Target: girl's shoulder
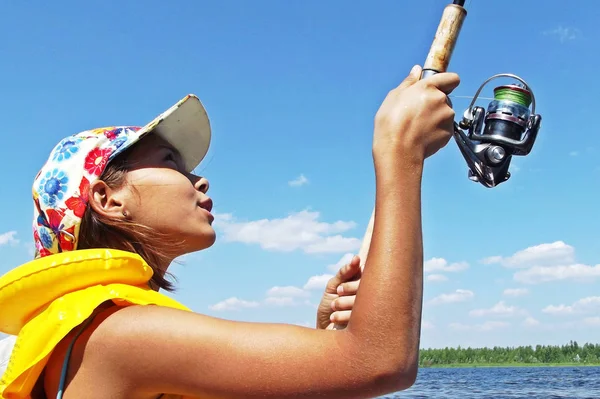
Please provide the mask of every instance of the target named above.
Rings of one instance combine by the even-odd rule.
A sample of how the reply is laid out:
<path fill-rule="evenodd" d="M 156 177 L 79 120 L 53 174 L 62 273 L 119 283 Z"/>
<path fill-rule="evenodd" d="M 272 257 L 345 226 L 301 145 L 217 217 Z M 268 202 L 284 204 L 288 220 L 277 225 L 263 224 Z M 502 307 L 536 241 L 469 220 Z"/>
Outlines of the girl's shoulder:
<path fill-rule="evenodd" d="M 122 308 L 110 302 L 103 304 L 85 321 L 80 325 L 76 327 L 59 342 L 52 352 L 41 377 L 46 394 L 48 398 L 56 398 L 61 380 L 61 376 L 64 368 L 66 373 L 64 382 L 66 387 L 71 381 L 77 373 L 81 365 L 90 338 L 94 332 L 102 322 Z"/>
<path fill-rule="evenodd" d="M 75 391 L 75 397 L 80 390 L 83 397 L 91 385 L 96 390 L 102 387 L 107 389 L 107 394 L 114 389 L 118 391 L 119 387 L 112 387 L 96 383 L 97 380 L 102 378 L 94 366 L 102 362 L 103 354 L 102 347 L 108 352 L 121 351 L 123 358 L 127 358 L 127 346 L 114 339 L 114 329 L 126 322 L 135 322 L 136 317 L 143 317 L 145 306 L 130 306 L 124 307 L 106 303 L 83 323 L 67 335 L 57 346 L 48 362 L 44 375 L 44 389 L 48 399 L 55 399 L 60 387 L 61 375 L 66 372 L 65 387 L 73 382 L 71 392 Z M 157 398 L 153 397 L 147 399 L 202 399 L 193 397 L 165 393 Z M 84 357 L 91 360 L 92 364 L 84 365 Z M 138 340 L 144 341 L 143 334 Z M 164 319 L 157 322 L 163 323 Z M 121 366 L 114 364 L 117 368 Z M 107 319 L 111 320 L 106 323 Z"/>

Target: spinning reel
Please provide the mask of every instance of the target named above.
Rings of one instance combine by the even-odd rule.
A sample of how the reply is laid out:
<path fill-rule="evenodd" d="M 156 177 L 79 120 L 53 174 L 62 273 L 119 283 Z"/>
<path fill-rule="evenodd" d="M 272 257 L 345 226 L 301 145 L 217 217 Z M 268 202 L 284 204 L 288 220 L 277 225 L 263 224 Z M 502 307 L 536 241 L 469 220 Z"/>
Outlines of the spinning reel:
<path fill-rule="evenodd" d="M 514 74 L 498 74 L 487 79 L 478 89 L 469 107 L 464 113 L 462 121 L 455 125 L 454 136 L 459 148 L 469 167 L 468 177 L 471 181 L 478 182 L 489 188 L 494 187 L 510 178 L 509 168 L 512 156 L 524 156 L 530 153 L 536 139 L 541 123 L 541 115 L 535 114 L 535 98 L 533 92 L 524 80 Z M 522 84 L 511 84 L 499 86 L 494 89 L 494 99 L 489 103 L 487 110 L 474 104 L 483 88 L 490 81 L 500 77 L 507 77 L 519 80 Z M 463 129 L 467 130 L 466 134 Z"/>

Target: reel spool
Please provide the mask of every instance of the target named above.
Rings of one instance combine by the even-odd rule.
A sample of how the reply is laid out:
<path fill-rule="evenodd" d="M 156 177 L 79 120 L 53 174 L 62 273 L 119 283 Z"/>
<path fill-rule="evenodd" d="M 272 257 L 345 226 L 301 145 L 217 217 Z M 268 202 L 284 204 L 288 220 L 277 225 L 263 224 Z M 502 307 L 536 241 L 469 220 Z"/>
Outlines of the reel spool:
<path fill-rule="evenodd" d="M 458 124 L 455 123 L 454 136 L 459 148 L 469 167 L 468 179 L 490 188 L 508 180 L 511 176 L 509 169 L 512 156 L 524 156 L 529 154 L 535 142 L 541 123 L 541 116 L 535 113 L 535 98 L 532 90 L 524 80 L 514 74 L 498 74 L 487 79 L 478 89 L 469 107 L 464 113 L 462 121 Z M 474 105 L 484 86 L 492 80 L 501 77 L 507 77 L 515 79 L 523 84 L 518 83 L 498 86 L 494 90 L 494 99 L 489 104 L 487 109 Z"/>

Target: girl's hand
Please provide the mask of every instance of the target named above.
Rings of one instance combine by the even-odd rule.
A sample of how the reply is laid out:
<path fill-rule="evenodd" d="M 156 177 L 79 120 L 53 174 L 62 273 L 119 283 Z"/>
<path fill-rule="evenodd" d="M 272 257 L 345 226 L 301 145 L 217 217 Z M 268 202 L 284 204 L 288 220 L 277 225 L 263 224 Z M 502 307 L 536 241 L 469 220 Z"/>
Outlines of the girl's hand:
<path fill-rule="evenodd" d="M 338 328 L 344 327 L 348 324 L 360 282 L 361 272 L 359 256 L 354 256 L 350 262 L 339 269 L 336 275 L 329 280 L 317 312 L 317 329 L 333 329 L 334 325 Z"/>
<path fill-rule="evenodd" d="M 422 68 L 415 66 L 403 82 L 397 87 L 390 91 L 377 112 L 375 119 L 375 130 L 373 144 L 373 150 L 376 160 L 387 159 L 395 163 L 399 160 L 415 165 L 422 164 L 426 158 L 434 154 L 447 144 L 453 133 L 455 114 L 446 97 L 461 83 L 458 75 L 454 73 L 439 73 L 419 81 Z M 385 162 L 384 169 L 388 168 L 390 162 Z"/>

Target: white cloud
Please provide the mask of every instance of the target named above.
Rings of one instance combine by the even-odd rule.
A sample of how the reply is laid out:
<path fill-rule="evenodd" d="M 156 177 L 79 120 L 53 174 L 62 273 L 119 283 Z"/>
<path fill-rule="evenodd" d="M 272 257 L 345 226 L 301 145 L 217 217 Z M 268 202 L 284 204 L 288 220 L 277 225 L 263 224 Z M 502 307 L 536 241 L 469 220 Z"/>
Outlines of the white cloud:
<path fill-rule="evenodd" d="M 455 303 L 467 301 L 473 298 L 474 294 L 472 291 L 460 289 L 457 289 L 455 292 L 447 294 L 442 294 L 430 300 L 429 303 L 433 305 L 443 304 L 450 303 Z"/>
<path fill-rule="evenodd" d="M 337 273 L 340 268 L 346 264 L 348 264 L 351 260 L 355 254 L 353 253 L 345 253 L 337 263 L 326 266 L 328 270 L 334 273 Z"/>
<path fill-rule="evenodd" d="M 591 311 L 595 309 L 600 309 L 600 296 L 592 296 L 594 297 L 589 297 L 583 298 L 577 301 L 576 301 L 574 305 L 584 310 L 585 311 Z"/>
<path fill-rule="evenodd" d="M 468 263 L 464 262 L 460 262 L 456 263 L 448 264 L 447 260 L 440 258 L 433 258 L 424 262 L 424 270 L 426 273 L 435 272 L 456 272 L 465 270 L 469 267 Z"/>
<path fill-rule="evenodd" d="M 534 327 L 539 325 L 540 323 L 539 321 L 530 316 L 523 321 L 523 325 L 527 327 Z"/>
<path fill-rule="evenodd" d="M 481 263 L 486 264 L 492 264 L 501 263 L 503 259 L 503 257 L 499 256 L 489 256 L 491 257 L 484 258 L 481 262 Z"/>
<path fill-rule="evenodd" d="M 600 317 L 596 316 L 597 317 L 590 317 L 584 318 L 583 322 L 585 325 L 594 326 L 600 326 Z"/>
<path fill-rule="evenodd" d="M 316 290 L 323 291 L 326 286 L 328 281 L 334 276 L 330 274 L 321 274 L 323 275 L 318 275 L 310 277 L 306 284 L 303 287 L 304 290 Z"/>
<path fill-rule="evenodd" d="M 255 221 L 243 222 L 236 221 L 231 214 L 216 214 L 215 226 L 223 232 L 225 241 L 259 245 L 266 250 L 287 252 L 301 250 L 307 253 L 343 253 L 358 250 L 361 244 L 361 240 L 354 237 L 345 237 L 339 234 L 355 228 L 356 223 L 351 221 L 338 221 L 331 223 L 322 222 L 318 221 L 320 214 L 316 212 L 304 211 L 293 213 L 284 218 L 274 219 L 264 219 Z"/>
<path fill-rule="evenodd" d="M 256 308 L 263 305 L 282 307 L 287 306 L 312 305 L 308 299 L 310 293 L 298 287 L 292 286 L 276 286 L 269 289 L 266 293 L 266 297 L 262 302 L 242 300 L 236 297 L 232 297 L 208 307 L 212 310 L 219 311 L 236 311 L 249 308 Z"/>
<path fill-rule="evenodd" d="M 511 297 L 517 297 L 527 295 L 529 292 L 529 290 L 524 288 L 516 288 L 512 289 L 506 289 L 503 291 L 503 295 Z"/>
<path fill-rule="evenodd" d="M 293 286 L 276 286 L 269 289 L 266 294 L 267 297 L 264 300 L 263 304 L 271 306 L 276 306 L 280 307 L 289 306 L 297 306 L 301 304 L 298 300 L 302 298 L 306 298 L 310 296 L 310 293 L 301 288 Z"/>
<path fill-rule="evenodd" d="M 295 298 L 291 297 L 269 297 L 264 300 L 265 304 L 270 305 L 281 307 L 288 306 L 294 306 L 298 305 L 298 303 Z"/>
<path fill-rule="evenodd" d="M 574 310 L 572 306 L 569 306 L 562 304 L 557 306 L 551 305 L 550 305 L 541 310 L 543 311 L 542 312 L 550 314 L 559 315 L 566 315 L 574 313 Z"/>
<path fill-rule="evenodd" d="M 351 250 L 357 250 L 360 248 L 361 242 L 358 238 L 350 238 L 338 235 L 334 236 L 329 236 L 312 244 L 306 246 L 305 251 L 307 253 L 337 253 L 346 251 Z"/>
<path fill-rule="evenodd" d="M 277 286 L 270 288 L 267 292 L 267 297 L 305 297 L 309 295 L 307 292 L 300 288 L 293 286 Z"/>
<path fill-rule="evenodd" d="M 557 28 L 549 30 L 543 32 L 544 35 L 549 36 L 556 36 L 561 43 L 566 43 L 564 42 L 575 40 L 581 36 L 581 32 L 578 28 L 564 27 L 560 24 Z"/>
<path fill-rule="evenodd" d="M 500 264 L 508 268 L 525 268 L 533 266 L 551 266 L 571 263 L 575 261 L 574 250 L 572 246 L 568 245 L 561 241 L 557 241 L 552 243 L 547 243 L 534 246 L 519 251 L 509 257 L 493 256 L 486 258 L 482 261 L 485 264 Z"/>
<path fill-rule="evenodd" d="M 542 312 L 555 315 L 567 315 L 588 313 L 598 311 L 600 310 L 600 296 L 595 296 L 593 297 L 589 297 L 583 298 L 575 302 L 571 305 L 566 305 L 562 304 L 558 305 L 550 305 L 541 310 Z"/>
<path fill-rule="evenodd" d="M 17 233 L 16 231 L 9 231 L 0 235 L 0 245 L 10 244 L 15 245 L 19 243 L 19 240 L 15 238 L 15 237 Z"/>
<path fill-rule="evenodd" d="M 524 271 L 520 271 L 514 274 L 514 280 L 522 283 L 533 284 L 556 281 L 569 280 L 579 282 L 593 282 L 596 278 L 600 277 L 600 264 L 595 266 L 590 266 L 582 264 L 573 264 L 566 266 L 553 266 L 549 267 L 545 266 L 536 266 Z"/>
<path fill-rule="evenodd" d="M 462 331 L 468 331 L 485 332 L 499 329 L 504 328 L 509 326 L 510 324 L 506 322 L 492 321 L 488 321 L 481 324 L 470 325 L 459 323 L 450 323 L 449 327 L 455 330 Z"/>
<path fill-rule="evenodd" d="M 221 311 L 231 311 L 231 310 L 235 311 L 240 310 L 246 308 L 255 308 L 259 306 L 259 303 L 254 301 L 248 301 L 242 300 L 236 297 L 232 297 L 213 305 L 209 306 L 210 310 Z"/>
<path fill-rule="evenodd" d="M 426 277 L 426 281 L 433 282 L 441 282 L 449 280 L 447 279 L 449 278 L 444 275 L 440 274 L 431 274 Z"/>
<path fill-rule="evenodd" d="M 511 316 L 521 315 L 525 314 L 525 311 L 515 306 L 507 306 L 502 300 L 488 309 L 476 309 L 469 312 L 470 315 L 474 317 L 491 316 L 502 316 L 506 317 Z"/>
<path fill-rule="evenodd" d="M 300 176 L 295 179 L 288 182 L 289 185 L 293 187 L 298 187 L 309 183 L 309 181 L 302 173 Z"/>
<path fill-rule="evenodd" d="M 577 151 L 573 151 L 569 152 L 569 155 L 573 157 L 575 157 L 579 155 L 579 152 Z"/>
<path fill-rule="evenodd" d="M 523 249 L 508 257 L 497 256 L 493 256 L 483 259 L 482 262 L 486 264 L 500 264 L 504 267 L 518 269 L 524 269 L 515 272 L 512 278 L 516 281 L 527 284 L 535 284 L 556 281 L 563 281 L 567 280 L 585 283 L 586 282 L 591 282 L 600 277 L 600 265 L 591 266 L 575 262 L 575 251 L 573 247 L 561 241 L 554 241 L 556 242 L 541 244 Z M 512 291 L 506 290 L 505 295 L 513 296 L 520 295 L 519 291 Z"/>

